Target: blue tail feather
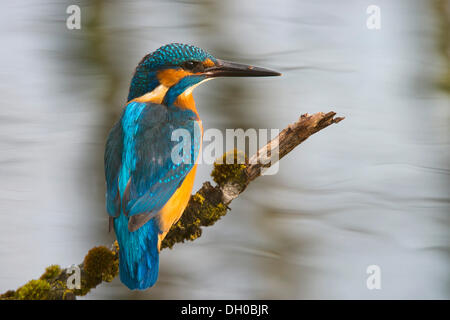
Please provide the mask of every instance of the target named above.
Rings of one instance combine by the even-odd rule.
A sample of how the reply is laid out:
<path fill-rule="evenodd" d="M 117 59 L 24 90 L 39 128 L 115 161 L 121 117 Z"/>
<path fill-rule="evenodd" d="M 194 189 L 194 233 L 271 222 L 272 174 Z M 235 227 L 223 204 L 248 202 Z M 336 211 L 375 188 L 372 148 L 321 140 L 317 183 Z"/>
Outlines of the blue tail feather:
<path fill-rule="evenodd" d="M 114 222 L 116 234 L 119 244 L 119 272 L 121 281 L 130 289 L 135 289 L 144 290 L 154 285 L 158 278 L 159 262 L 159 254 L 157 246 L 159 230 L 156 225 L 153 219 L 148 222 L 136 231 L 132 232 L 128 231 L 128 220 L 122 213 Z"/>

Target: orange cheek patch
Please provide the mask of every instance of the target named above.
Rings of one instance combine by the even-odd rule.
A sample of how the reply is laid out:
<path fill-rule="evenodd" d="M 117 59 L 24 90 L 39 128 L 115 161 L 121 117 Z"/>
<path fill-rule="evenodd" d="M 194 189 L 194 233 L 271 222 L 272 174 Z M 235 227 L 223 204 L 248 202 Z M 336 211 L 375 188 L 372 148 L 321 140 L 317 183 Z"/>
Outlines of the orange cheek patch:
<path fill-rule="evenodd" d="M 167 70 L 162 70 L 157 72 L 157 77 L 160 83 L 167 87 L 170 87 L 177 83 L 178 81 L 186 76 L 192 75 L 193 74 L 182 69 L 165 69 Z"/>
<path fill-rule="evenodd" d="M 212 67 L 216 64 L 209 58 L 204 61 L 203 62 L 204 67 Z"/>

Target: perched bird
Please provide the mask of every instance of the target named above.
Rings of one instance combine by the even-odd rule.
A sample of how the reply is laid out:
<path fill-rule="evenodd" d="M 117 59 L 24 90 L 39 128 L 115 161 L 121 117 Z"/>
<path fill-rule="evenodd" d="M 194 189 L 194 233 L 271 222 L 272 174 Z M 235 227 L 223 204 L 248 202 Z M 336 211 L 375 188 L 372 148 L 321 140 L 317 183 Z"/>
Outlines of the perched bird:
<path fill-rule="evenodd" d="M 202 143 L 202 127 L 192 94 L 193 89 L 201 83 L 216 77 L 233 77 L 276 76 L 280 74 L 271 70 L 219 60 L 200 48 L 190 45 L 174 43 L 163 46 L 144 57 L 138 65 L 131 81 L 127 104 L 122 113 L 121 117 L 111 130 L 107 139 L 104 161 L 107 188 L 106 197 L 106 207 L 119 244 L 119 261 L 120 279 L 130 289 L 146 289 L 154 285 L 158 277 L 160 245 L 172 225 L 181 217 L 190 197 L 196 172 L 196 164 Z M 173 140 L 172 133 L 178 129 L 182 129 L 189 133 L 189 153 L 181 147 L 185 145 Z M 181 159 L 174 160 L 174 155 L 180 154 Z"/>

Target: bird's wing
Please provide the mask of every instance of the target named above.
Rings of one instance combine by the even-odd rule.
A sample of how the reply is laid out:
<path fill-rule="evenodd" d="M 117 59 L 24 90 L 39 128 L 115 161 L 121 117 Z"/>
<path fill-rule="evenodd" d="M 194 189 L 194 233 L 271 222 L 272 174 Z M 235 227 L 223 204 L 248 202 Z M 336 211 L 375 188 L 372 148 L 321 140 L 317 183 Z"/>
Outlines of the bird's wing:
<path fill-rule="evenodd" d="M 104 157 L 104 165 L 107 188 L 106 197 L 106 208 L 109 215 L 116 218 L 120 213 L 120 202 L 121 204 L 119 188 L 118 178 L 122 162 L 123 140 L 123 133 L 120 120 L 113 127 L 108 135 Z"/>
<path fill-rule="evenodd" d="M 175 110 L 169 111 L 165 106 L 148 103 L 139 117 L 133 140 L 134 149 L 131 153 L 133 166 L 129 171 L 129 177 L 126 188 L 123 192 L 121 204 L 124 213 L 131 218 L 129 228 L 135 230 L 152 217 L 160 210 L 175 192 L 194 165 L 200 149 L 201 131 L 198 126 L 196 115 L 191 110 Z M 112 191 L 111 199 L 114 194 L 115 187 L 112 183 L 107 189 Z M 122 150 L 122 154 L 130 151 L 126 145 Z M 108 167 L 113 167 L 113 157 L 107 157 L 111 163 Z M 115 209 L 120 211 L 115 202 Z M 120 180 L 119 173 L 116 178 Z M 182 137 L 177 139 L 178 135 Z"/>
<path fill-rule="evenodd" d="M 135 140 L 137 155 L 135 168 L 131 175 L 129 198 L 126 210 L 130 216 L 138 214 L 152 212 L 160 210 L 173 194 L 195 164 L 200 148 L 201 131 L 199 129 L 195 114 L 189 110 L 178 110 L 169 112 L 165 106 L 156 105 L 145 110 L 141 118 L 141 129 L 136 136 Z M 178 138 L 181 134 L 182 139 Z"/>

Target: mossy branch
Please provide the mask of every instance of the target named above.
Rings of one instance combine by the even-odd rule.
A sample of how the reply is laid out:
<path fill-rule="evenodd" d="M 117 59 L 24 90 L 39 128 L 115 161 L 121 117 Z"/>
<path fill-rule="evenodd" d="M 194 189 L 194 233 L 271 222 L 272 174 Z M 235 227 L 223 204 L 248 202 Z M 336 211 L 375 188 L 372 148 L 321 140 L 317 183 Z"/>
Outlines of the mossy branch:
<path fill-rule="evenodd" d="M 188 205 L 179 221 L 174 224 L 162 243 L 161 249 L 171 248 L 177 243 L 182 243 L 186 240 L 192 241 L 201 236 L 202 231 L 201 227 L 211 226 L 228 212 L 229 204 L 245 190 L 249 183 L 258 177 L 268 168 L 282 158 L 310 136 L 332 124 L 337 123 L 344 119 L 343 117 L 335 117 L 336 112 L 320 113 L 302 115 L 297 121 L 281 131 L 279 135 L 265 146 L 248 160 L 242 152 L 232 151 L 224 154 L 221 163 L 215 163 L 211 176 L 217 185 L 213 186 L 210 182 L 205 182 L 198 192 L 191 196 Z M 0 295 L 0 299 L 74 299 L 78 296 L 83 296 L 102 282 L 110 282 L 118 275 L 118 246 L 116 241 L 111 248 L 101 246 L 92 248 L 85 257 L 83 263 L 78 265 L 81 272 L 81 289 L 68 289 L 67 281 L 71 275 L 70 268 L 62 269 L 56 265 L 49 266 L 39 280 L 32 280 L 15 291 L 11 290 Z M 227 164 L 230 158 L 234 160 L 233 164 Z"/>

